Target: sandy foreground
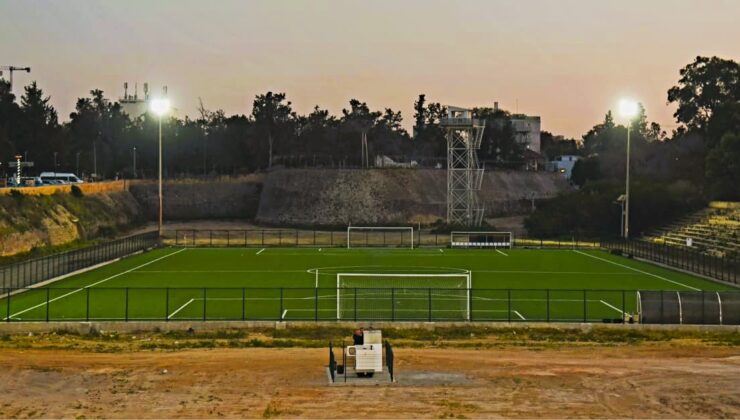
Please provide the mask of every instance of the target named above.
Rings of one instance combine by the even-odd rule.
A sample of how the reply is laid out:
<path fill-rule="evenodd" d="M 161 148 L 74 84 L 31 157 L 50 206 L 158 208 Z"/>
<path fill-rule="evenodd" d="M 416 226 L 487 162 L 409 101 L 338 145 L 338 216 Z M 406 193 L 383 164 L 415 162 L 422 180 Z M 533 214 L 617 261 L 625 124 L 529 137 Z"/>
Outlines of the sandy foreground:
<path fill-rule="evenodd" d="M 475 350 L 461 349 L 396 349 L 398 382 L 391 385 L 365 387 L 328 385 L 326 371 L 327 353 L 326 349 L 205 349 L 178 351 L 139 351 L 119 353 L 84 353 L 65 350 L 0 349 L 0 417 L 131 417 L 168 418 L 237 417 L 384 418 L 413 417 L 711 417 L 740 418 L 740 351 L 735 347 L 681 347 L 674 344 L 631 347 L 567 347 L 559 349 L 529 350 L 515 348 Z"/>

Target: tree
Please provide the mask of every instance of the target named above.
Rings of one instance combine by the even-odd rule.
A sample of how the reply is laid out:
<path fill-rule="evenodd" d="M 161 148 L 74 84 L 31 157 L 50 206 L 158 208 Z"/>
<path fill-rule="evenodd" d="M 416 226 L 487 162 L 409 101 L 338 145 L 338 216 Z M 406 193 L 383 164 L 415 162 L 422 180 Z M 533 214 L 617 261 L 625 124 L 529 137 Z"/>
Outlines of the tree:
<path fill-rule="evenodd" d="M 35 161 L 38 168 L 52 168 L 53 154 L 61 145 L 61 132 L 56 111 L 50 103 L 50 97 L 46 97 L 35 81 L 24 88 L 24 93 L 21 99 L 16 146 L 16 150 L 21 153 L 28 152 L 30 159 Z"/>
<path fill-rule="evenodd" d="M 727 133 L 722 138 L 718 145 L 707 154 L 706 161 L 706 172 L 710 190 L 715 198 L 735 201 L 740 200 L 740 134 Z"/>
<path fill-rule="evenodd" d="M 678 107 L 674 115 L 678 122 L 685 124 L 690 129 L 704 130 L 708 122 L 719 106 L 729 103 L 737 103 L 740 99 L 740 63 L 715 57 L 706 57 L 698 56 L 693 63 L 689 64 L 679 71 L 681 76 L 677 85 L 669 89 L 667 97 L 669 103 L 676 103 Z"/>
<path fill-rule="evenodd" d="M 294 116 L 291 106 L 291 102 L 286 100 L 286 93 L 279 93 L 267 92 L 266 94 L 258 95 L 253 103 L 252 117 L 260 130 L 266 133 L 268 141 L 268 162 L 267 167 L 271 169 L 273 161 L 273 145 L 275 136 L 280 138 L 281 134 L 285 134 L 290 123 Z"/>

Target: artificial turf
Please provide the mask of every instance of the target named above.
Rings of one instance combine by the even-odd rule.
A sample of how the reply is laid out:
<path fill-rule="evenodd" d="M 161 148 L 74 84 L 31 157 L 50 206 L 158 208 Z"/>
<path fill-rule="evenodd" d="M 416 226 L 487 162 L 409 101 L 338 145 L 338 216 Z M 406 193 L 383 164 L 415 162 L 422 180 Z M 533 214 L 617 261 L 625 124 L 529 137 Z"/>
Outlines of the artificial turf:
<path fill-rule="evenodd" d="M 262 248 L 161 248 L 121 260 L 94 270 L 63 279 L 41 288 L 6 292 L 0 302 L 0 319 L 7 321 L 117 320 L 381 320 L 580 321 L 596 322 L 622 320 L 624 313 L 635 313 L 637 290 L 703 291 L 735 290 L 728 286 L 650 264 L 613 255 L 601 251 L 516 249 L 480 250 L 430 248 L 414 249 Z M 472 289 L 468 292 L 459 278 L 419 277 L 409 278 L 363 277 L 344 284 L 337 300 L 337 273 L 449 274 L 471 272 Z"/>

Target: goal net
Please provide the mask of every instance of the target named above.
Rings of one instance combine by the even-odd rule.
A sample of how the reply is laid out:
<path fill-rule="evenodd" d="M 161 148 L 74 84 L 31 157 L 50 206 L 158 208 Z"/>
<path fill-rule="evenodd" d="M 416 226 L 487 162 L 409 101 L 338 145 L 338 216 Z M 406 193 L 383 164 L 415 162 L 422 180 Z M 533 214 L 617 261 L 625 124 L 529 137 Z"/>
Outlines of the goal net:
<path fill-rule="evenodd" d="M 469 271 L 459 273 L 337 273 L 337 318 L 341 320 L 351 319 L 364 320 L 470 320 L 471 276 Z"/>
<path fill-rule="evenodd" d="M 450 242 L 452 248 L 512 248 L 513 244 L 513 241 L 511 232 L 466 232 L 458 231 L 456 232 L 451 232 Z"/>
<path fill-rule="evenodd" d="M 361 226 L 349 226 L 347 229 L 347 248 L 378 247 L 407 247 L 413 249 L 414 245 L 414 227 L 383 227 Z"/>

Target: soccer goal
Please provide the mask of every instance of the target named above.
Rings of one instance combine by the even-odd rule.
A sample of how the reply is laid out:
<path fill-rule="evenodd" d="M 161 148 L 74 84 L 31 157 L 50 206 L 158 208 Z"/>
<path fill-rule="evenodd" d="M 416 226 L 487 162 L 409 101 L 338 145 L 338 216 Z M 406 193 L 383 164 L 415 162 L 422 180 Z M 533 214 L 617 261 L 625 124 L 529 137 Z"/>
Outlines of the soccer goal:
<path fill-rule="evenodd" d="M 362 226 L 349 226 L 347 229 L 347 248 L 378 247 L 403 247 L 414 248 L 414 227 L 384 227 Z"/>
<path fill-rule="evenodd" d="M 336 273 L 337 287 L 337 319 L 342 320 L 350 319 L 363 320 L 470 320 L 471 273 L 467 271 L 458 273 Z"/>
<path fill-rule="evenodd" d="M 513 248 L 513 240 L 511 232 L 469 232 L 457 231 L 451 233 L 450 239 L 451 247 L 456 248 Z"/>

